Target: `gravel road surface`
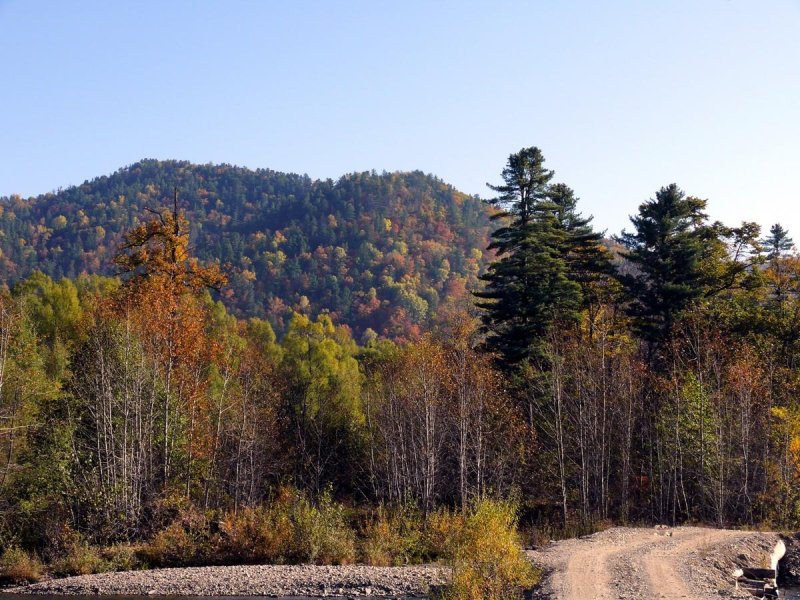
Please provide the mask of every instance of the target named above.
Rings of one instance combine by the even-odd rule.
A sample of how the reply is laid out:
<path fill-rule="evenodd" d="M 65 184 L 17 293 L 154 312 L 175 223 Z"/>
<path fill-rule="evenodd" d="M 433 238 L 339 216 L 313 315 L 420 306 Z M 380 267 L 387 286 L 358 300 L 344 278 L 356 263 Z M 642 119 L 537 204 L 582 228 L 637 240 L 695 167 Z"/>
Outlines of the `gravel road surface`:
<path fill-rule="evenodd" d="M 732 571 L 740 566 L 762 566 L 778 540 L 777 534 L 692 527 L 680 527 L 668 529 L 630 528 L 616 527 L 591 536 L 553 543 L 542 549 L 529 552 L 529 557 L 549 572 L 537 597 L 557 600 L 626 600 L 656 599 L 707 600 L 711 598 L 749 598 L 748 593 L 735 589 Z"/>

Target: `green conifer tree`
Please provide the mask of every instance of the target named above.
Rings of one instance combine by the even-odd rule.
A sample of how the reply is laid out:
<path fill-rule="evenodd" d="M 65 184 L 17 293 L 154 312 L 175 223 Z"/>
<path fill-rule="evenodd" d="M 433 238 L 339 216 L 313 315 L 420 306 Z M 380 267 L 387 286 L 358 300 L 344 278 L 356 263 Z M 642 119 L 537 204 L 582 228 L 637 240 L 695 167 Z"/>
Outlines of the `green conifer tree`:
<path fill-rule="evenodd" d="M 772 262 L 777 260 L 793 248 L 793 241 L 788 232 L 781 224 L 773 224 L 770 229 L 770 235 L 765 238 L 762 243 L 767 252 L 767 258 Z"/>
<path fill-rule="evenodd" d="M 483 323 L 488 333 L 487 344 L 508 366 L 519 366 L 542 355 L 542 340 L 553 323 L 577 319 L 581 302 L 581 287 L 571 279 L 566 250 L 570 236 L 559 217 L 563 207 L 552 200 L 550 182 L 554 172 L 543 167 L 544 158 L 539 148 L 531 147 L 511 155 L 502 174 L 504 185 L 488 187 L 500 194 L 491 203 L 500 210 L 492 217 L 504 223 L 494 232 L 489 249 L 496 251 L 498 260 L 492 264 L 482 278 L 486 283 L 485 289 L 475 295 L 482 300 L 477 305 L 483 309 Z"/>
<path fill-rule="evenodd" d="M 659 343 L 670 337 L 677 316 L 694 302 L 705 295 L 709 287 L 707 272 L 703 261 L 718 249 L 721 225 L 707 223 L 706 200 L 686 196 L 676 184 L 671 184 L 657 191 L 655 198 L 640 205 L 638 215 L 631 217 L 635 232 L 623 232 L 619 239 L 627 248 L 626 258 L 629 265 L 618 275 L 630 298 L 629 311 L 639 335 L 648 342 Z"/>
<path fill-rule="evenodd" d="M 577 209 L 578 199 L 571 188 L 563 183 L 552 185 L 548 198 L 556 206 L 556 217 L 560 228 L 566 234 L 562 251 L 568 267 L 569 278 L 580 285 L 584 307 L 590 303 L 597 301 L 597 284 L 609 278 L 613 271 L 609 251 L 602 245 L 603 234 L 594 230 L 591 225 L 592 217 L 584 217 Z"/>

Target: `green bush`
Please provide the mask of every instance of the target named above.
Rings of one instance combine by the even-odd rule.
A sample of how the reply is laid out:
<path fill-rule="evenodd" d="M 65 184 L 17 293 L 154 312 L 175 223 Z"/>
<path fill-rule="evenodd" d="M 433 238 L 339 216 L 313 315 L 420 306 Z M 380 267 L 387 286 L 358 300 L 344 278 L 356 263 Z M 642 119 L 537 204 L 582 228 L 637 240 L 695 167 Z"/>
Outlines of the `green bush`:
<path fill-rule="evenodd" d="M 42 564 L 37 558 L 33 557 L 20 548 L 12 546 L 6 549 L 0 557 L 0 581 L 5 583 L 20 584 L 35 582 L 41 579 L 43 570 Z"/>
<path fill-rule="evenodd" d="M 391 509 L 381 506 L 370 516 L 364 529 L 361 547 L 362 560 L 368 564 L 378 566 L 397 566 L 418 563 L 430 558 L 431 552 L 426 546 L 425 521 L 421 513 L 415 506 L 410 504 Z"/>
<path fill-rule="evenodd" d="M 101 552 L 102 558 L 108 563 L 110 570 L 117 571 L 125 571 L 142 569 L 145 566 L 140 559 L 141 547 L 130 544 L 117 544 L 104 548 Z"/>
<path fill-rule="evenodd" d="M 477 599 L 494 600 L 519 599 L 522 590 L 530 588 L 537 583 L 540 575 L 524 555 L 517 529 L 517 508 L 514 502 L 487 500 L 479 501 L 466 519 L 463 532 L 458 538 L 452 561 L 453 572 L 451 584 L 446 594 L 448 600 L 472 600 Z"/>
<path fill-rule="evenodd" d="M 101 557 L 97 550 L 90 546 L 85 542 L 78 542 L 72 546 L 64 556 L 53 563 L 51 567 L 55 574 L 65 576 L 94 574 L 112 570 L 112 564 Z"/>
<path fill-rule="evenodd" d="M 300 497 L 294 508 L 293 517 L 295 528 L 295 547 L 299 561 L 317 564 L 347 564 L 355 561 L 356 549 L 354 531 L 348 526 L 344 513 L 344 507 L 331 499 L 330 491 L 326 491 L 320 497 L 316 507 L 304 497 Z"/>

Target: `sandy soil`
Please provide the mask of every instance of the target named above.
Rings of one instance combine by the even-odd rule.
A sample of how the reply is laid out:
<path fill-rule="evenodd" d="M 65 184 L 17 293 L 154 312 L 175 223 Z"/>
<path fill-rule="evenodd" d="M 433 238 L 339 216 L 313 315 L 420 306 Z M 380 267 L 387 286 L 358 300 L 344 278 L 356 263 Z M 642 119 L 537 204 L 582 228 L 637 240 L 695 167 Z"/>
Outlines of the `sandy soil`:
<path fill-rule="evenodd" d="M 662 599 L 703 600 L 713 597 L 750 597 L 745 592 L 735 589 L 732 573 L 735 568 L 743 566 L 762 566 L 778 539 L 776 534 L 687 527 L 659 530 L 644 528 L 621 528 L 617 527 L 588 537 L 554 543 L 545 548 L 528 553 L 532 560 L 545 567 L 548 573 L 538 597 L 562 600 L 638 600 L 644 598 Z"/>

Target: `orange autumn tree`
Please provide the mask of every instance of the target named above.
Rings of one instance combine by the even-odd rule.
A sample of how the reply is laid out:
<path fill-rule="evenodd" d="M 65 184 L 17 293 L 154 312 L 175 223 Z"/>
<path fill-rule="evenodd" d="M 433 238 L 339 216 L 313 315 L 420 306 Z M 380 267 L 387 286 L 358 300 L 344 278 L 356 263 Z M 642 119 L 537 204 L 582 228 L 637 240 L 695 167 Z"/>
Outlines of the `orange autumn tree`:
<path fill-rule="evenodd" d="M 190 256 L 189 245 L 189 222 L 183 214 L 177 210 L 177 190 L 175 190 L 173 211 L 158 211 L 147 209 L 155 217 L 147 222 L 134 228 L 125 235 L 125 240 L 114 259 L 122 274 L 134 275 L 133 280 L 158 280 L 171 285 L 171 291 L 181 295 L 188 292 L 197 293 L 207 288 L 219 290 L 227 284 L 227 278 L 216 265 L 202 267 L 197 258 Z"/>
<path fill-rule="evenodd" d="M 180 480 L 185 486 L 187 497 L 191 491 L 196 468 L 208 457 L 211 436 L 205 390 L 207 385 L 206 366 L 212 362 L 218 352 L 217 345 L 206 336 L 207 308 L 201 300 L 208 289 L 220 290 L 227 284 L 227 278 L 217 265 L 203 266 L 191 255 L 189 243 L 189 221 L 178 209 L 176 189 L 173 210 L 151 211 L 153 218 L 128 232 L 114 260 L 121 274 L 127 278 L 119 305 L 123 317 L 136 328 L 149 355 L 154 357 L 163 388 L 161 401 L 162 471 L 164 485 Z M 176 455 L 182 459 L 181 468 L 174 464 Z"/>

